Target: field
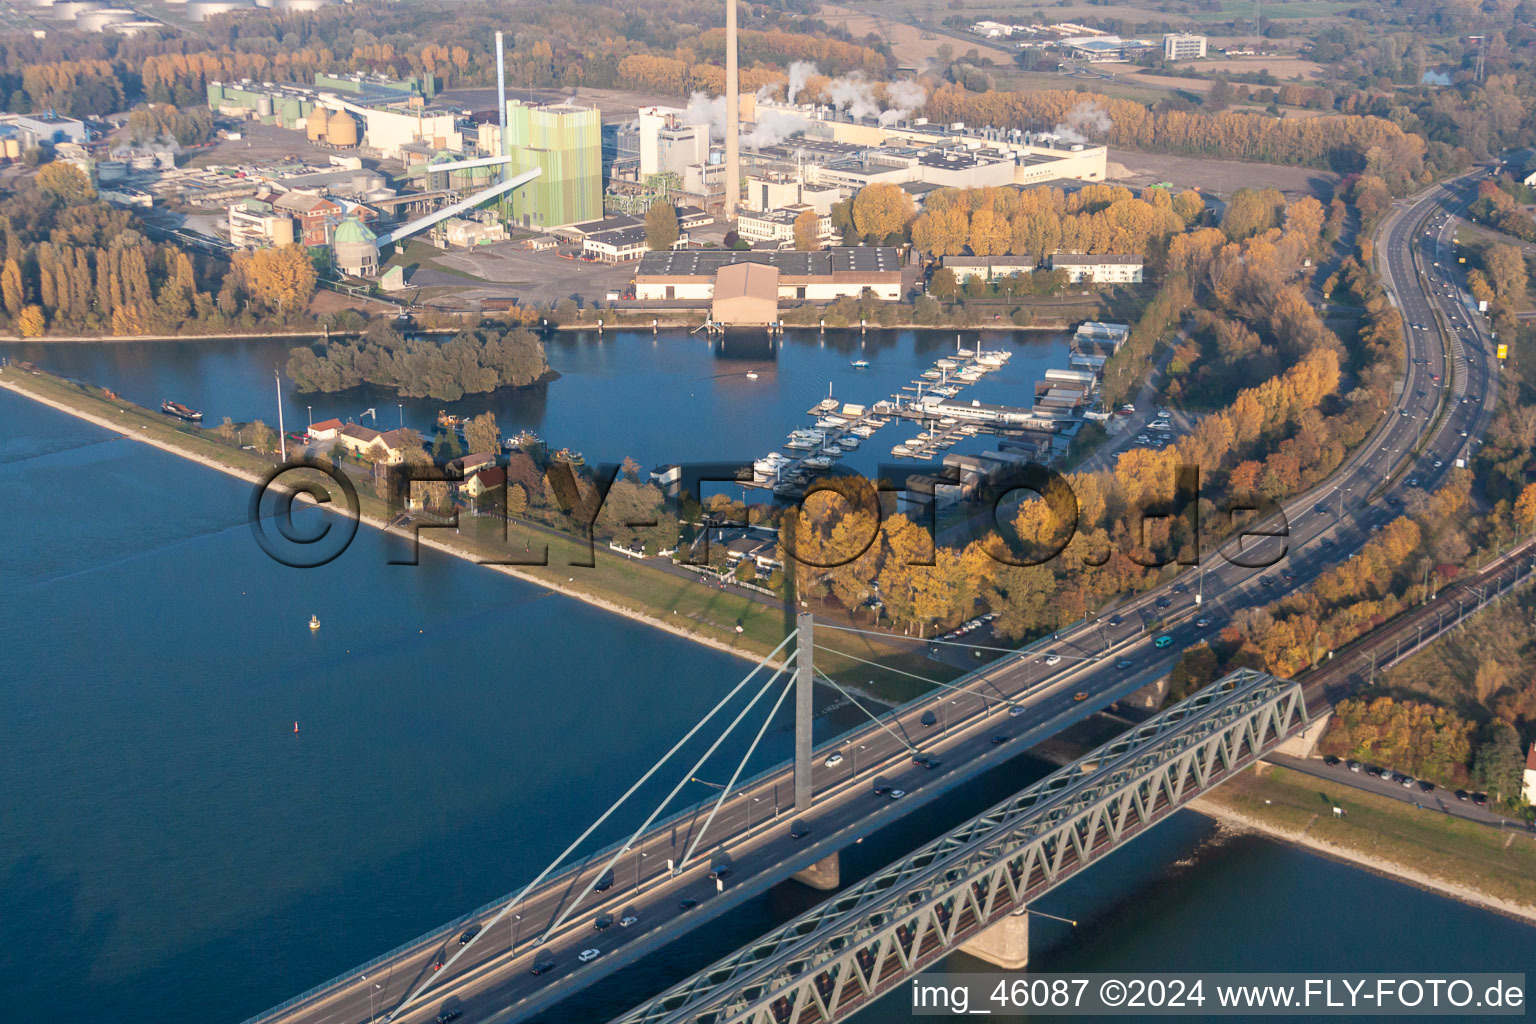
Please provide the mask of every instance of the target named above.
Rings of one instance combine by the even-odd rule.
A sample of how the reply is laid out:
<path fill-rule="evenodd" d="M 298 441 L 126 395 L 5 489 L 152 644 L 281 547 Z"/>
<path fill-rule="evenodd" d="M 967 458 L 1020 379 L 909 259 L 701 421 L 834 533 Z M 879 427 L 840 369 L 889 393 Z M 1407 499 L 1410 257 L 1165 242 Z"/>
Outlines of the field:
<path fill-rule="evenodd" d="M 1111 148 L 1109 155 L 1109 177 L 1117 182 L 1141 186 L 1169 180 L 1178 188 L 1196 187 L 1220 195 L 1229 195 L 1238 188 L 1272 186 L 1291 196 L 1311 195 L 1321 198 L 1330 196 L 1339 179 L 1335 173 L 1305 168 L 1194 157 L 1143 153 Z"/>

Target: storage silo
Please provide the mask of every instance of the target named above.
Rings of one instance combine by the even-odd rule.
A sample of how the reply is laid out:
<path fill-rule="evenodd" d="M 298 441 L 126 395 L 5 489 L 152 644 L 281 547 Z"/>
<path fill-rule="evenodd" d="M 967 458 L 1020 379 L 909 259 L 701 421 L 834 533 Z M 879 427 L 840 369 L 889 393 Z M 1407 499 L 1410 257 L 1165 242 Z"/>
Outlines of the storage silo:
<path fill-rule="evenodd" d="M 263 94 L 258 98 L 256 106 L 256 111 L 259 117 L 264 119 L 270 117 L 273 113 L 273 105 L 272 96 Z"/>
<path fill-rule="evenodd" d="M 336 266 L 345 274 L 361 277 L 372 276 L 377 272 L 379 255 L 375 233 L 354 216 L 349 216 L 337 227 L 332 244 Z"/>
<path fill-rule="evenodd" d="M 356 120 L 348 113 L 344 111 L 337 111 L 330 116 L 327 126 L 327 139 L 334 146 L 347 148 L 356 147 L 359 143 L 359 130 Z"/>
<path fill-rule="evenodd" d="M 327 138 L 329 114 L 324 107 L 316 105 L 307 117 L 306 128 L 306 136 L 310 142 L 322 142 Z"/>
<path fill-rule="evenodd" d="M 271 224 L 271 236 L 273 244 L 278 247 L 293 244 L 296 239 L 294 219 L 290 218 L 274 218 Z"/>

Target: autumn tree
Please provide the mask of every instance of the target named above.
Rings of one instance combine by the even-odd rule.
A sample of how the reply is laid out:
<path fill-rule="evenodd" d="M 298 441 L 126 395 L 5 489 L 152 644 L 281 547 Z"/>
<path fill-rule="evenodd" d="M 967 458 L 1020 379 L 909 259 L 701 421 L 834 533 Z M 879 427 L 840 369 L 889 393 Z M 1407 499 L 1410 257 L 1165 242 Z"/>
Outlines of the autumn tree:
<path fill-rule="evenodd" d="M 1513 511 L 1516 522 L 1528 530 L 1536 529 L 1536 482 L 1525 486 L 1516 500 Z"/>
<path fill-rule="evenodd" d="M 793 225 L 794 242 L 795 248 L 799 251 L 811 252 L 821 250 L 819 227 L 819 217 L 815 210 L 808 209 L 801 212 L 796 218 Z"/>
<path fill-rule="evenodd" d="M 45 165 L 36 173 L 36 184 L 38 189 L 59 199 L 67 205 L 76 205 L 90 202 L 95 199 L 97 194 L 87 174 L 71 164 L 56 161 Z"/>
<path fill-rule="evenodd" d="M 865 186 L 854 197 L 852 207 L 852 220 L 857 233 L 865 239 L 880 241 L 892 235 L 904 233 L 913 216 L 914 208 L 911 197 L 895 183 L 882 182 Z"/>
<path fill-rule="evenodd" d="M 17 327 L 20 334 L 24 337 L 40 337 L 46 329 L 46 320 L 42 309 L 36 305 L 29 305 L 23 308 L 17 319 Z"/>
<path fill-rule="evenodd" d="M 236 257 L 249 292 L 257 300 L 276 312 L 285 313 L 305 309 L 315 293 L 317 282 L 316 272 L 305 247 L 297 243 L 279 247 L 262 249 L 246 257 Z"/>
<path fill-rule="evenodd" d="M 470 419 L 466 425 L 464 431 L 469 450 L 473 453 L 495 453 L 500 451 L 500 435 L 494 413 L 488 411 Z"/>
<path fill-rule="evenodd" d="M 652 251 L 670 250 L 676 243 L 680 235 L 676 209 L 671 202 L 661 201 L 651 204 L 646 213 L 644 227 L 647 247 Z"/>

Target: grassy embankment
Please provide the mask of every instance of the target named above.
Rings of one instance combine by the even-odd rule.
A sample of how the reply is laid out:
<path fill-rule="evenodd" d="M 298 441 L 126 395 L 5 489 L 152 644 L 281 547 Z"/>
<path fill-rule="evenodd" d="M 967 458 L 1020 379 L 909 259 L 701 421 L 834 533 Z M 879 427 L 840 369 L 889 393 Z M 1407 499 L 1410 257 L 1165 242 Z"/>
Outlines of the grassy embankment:
<path fill-rule="evenodd" d="M 1536 837 L 1511 830 L 1504 831 L 1430 810 L 1421 810 L 1407 803 L 1275 767 L 1260 774 L 1245 771 L 1198 801 L 1195 808 L 1221 817 L 1230 812 L 1274 835 L 1383 873 L 1536 921 Z M 1344 817 L 1334 817 L 1332 807 L 1343 808 Z"/>
<path fill-rule="evenodd" d="M 420 532 L 421 544 L 477 563 L 531 559 L 524 546 L 531 545 L 535 554 L 548 545 L 548 566 L 496 566 L 502 571 L 713 646 L 756 659 L 770 650 L 786 635 L 784 610 L 750 599 L 739 593 L 709 588 L 611 552 L 600 542 L 594 556 L 587 545 L 575 538 L 487 518 L 464 518 L 460 532 L 429 528 Z M 107 425 L 126 436 L 161 447 L 221 471 L 255 482 L 276 464 L 275 458 L 237 448 L 207 431 L 107 395 L 100 388 L 68 381 L 43 372 L 24 372 L 12 366 L 0 373 L 0 384 Z M 921 645 L 905 642 L 886 644 L 865 636 L 821 630 L 816 642 L 834 651 L 818 651 L 817 666 L 838 680 L 892 701 L 903 701 L 929 689 L 925 684 L 838 656 L 837 651 L 923 677 L 947 681 L 956 671 L 922 656 Z M 359 508 L 364 521 L 379 529 L 391 518 L 391 509 L 364 486 L 359 488 Z"/>

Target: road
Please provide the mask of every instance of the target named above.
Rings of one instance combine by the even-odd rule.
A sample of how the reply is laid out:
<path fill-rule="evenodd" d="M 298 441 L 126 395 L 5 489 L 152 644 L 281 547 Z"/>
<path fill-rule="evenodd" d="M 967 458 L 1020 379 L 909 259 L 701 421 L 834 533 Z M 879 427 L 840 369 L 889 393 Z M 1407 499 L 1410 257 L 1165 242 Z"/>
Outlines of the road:
<path fill-rule="evenodd" d="M 1531 831 L 1524 823 L 1507 818 L 1484 806 L 1480 806 L 1470 798 L 1462 799 L 1454 792 L 1435 787 L 1427 791 L 1413 779 L 1407 788 L 1400 783 L 1367 774 L 1364 766 L 1356 773 L 1344 762 L 1330 765 L 1320 758 L 1301 758 L 1272 753 L 1263 760 L 1324 780 L 1444 813 L 1451 816 L 1502 829 L 1508 827 L 1524 832 Z"/>
<path fill-rule="evenodd" d="M 1460 295 L 1453 260 L 1415 259 L 1415 243 L 1427 220 L 1429 246 L 1442 245 L 1470 193 L 1463 182 L 1437 188 L 1393 211 L 1379 234 L 1382 272 L 1407 321 L 1405 385 L 1370 442 L 1361 446 L 1327 483 L 1284 504 L 1289 533 L 1271 568 L 1249 569 L 1214 555 L 1100 618 L 1088 620 L 991 664 L 968 677 L 818 750 L 813 774 L 818 803 L 802 820 L 794 817 L 788 767 L 773 771 L 727 800 L 702 840 L 700 808 L 658 827 L 612 862 L 612 886 L 591 892 L 607 860 L 594 857 L 539 886 L 453 960 L 467 919 L 263 1020 L 335 1024 L 375 1020 L 394 1009 L 396 1021 L 429 1021 L 440 1012 L 462 1010 L 464 1023 L 520 1019 L 549 1006 L 794 873 L 1165 674 L 1184 649 L 1218 631 L 1240 609 L 1268 604 L 1338 564 L 1395 514 L 1405 488 L 1436 486 L 1486 426 L 1494 406 L 1496 383 L 1488 338 Z M 404 998 L 441 964 L 429 993 L 400 1010 Z M 898 801 L 872 792 L 876 781 L 906 791 Z M 636 918 L 630 926 L 594 927 L 600 916 Z M 914 750 L 942 760 L 933 770 L 911 762 Z M 1436 316 L 1445 317 L 1452 356 L 1447 360 Z M 732 870 L 718 889 L 708 874 L 718 864 Z M 810 829 L 801 839 L 790 834 L 796 819 Z M 577 959 L 588 948 L 600 951 L 589 963 Z M 529 973 L 545 961 L 549 971 Z"/>

